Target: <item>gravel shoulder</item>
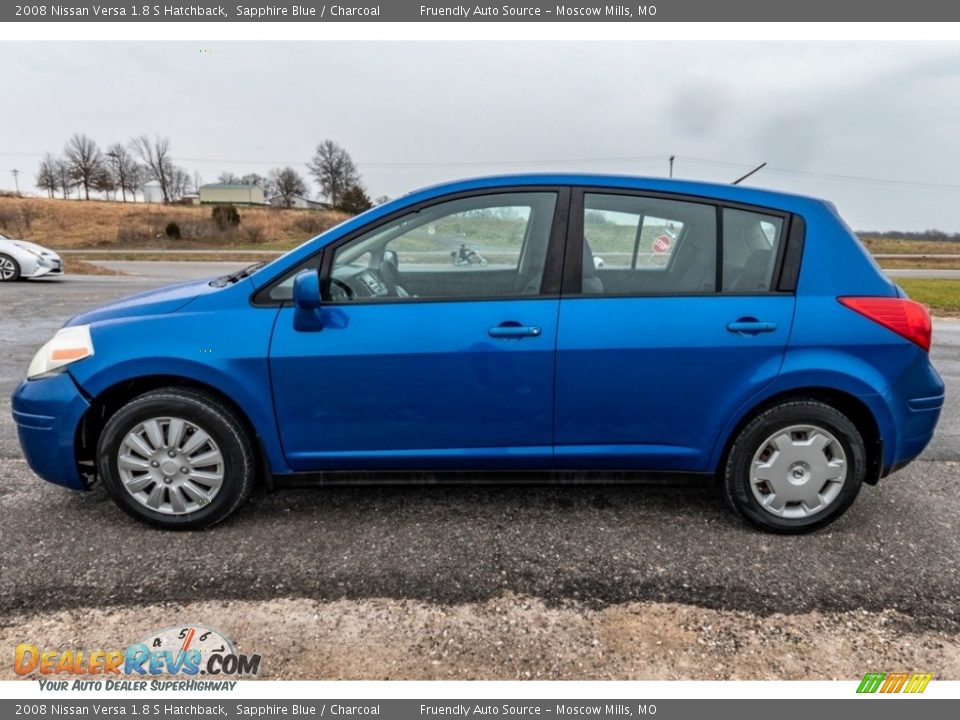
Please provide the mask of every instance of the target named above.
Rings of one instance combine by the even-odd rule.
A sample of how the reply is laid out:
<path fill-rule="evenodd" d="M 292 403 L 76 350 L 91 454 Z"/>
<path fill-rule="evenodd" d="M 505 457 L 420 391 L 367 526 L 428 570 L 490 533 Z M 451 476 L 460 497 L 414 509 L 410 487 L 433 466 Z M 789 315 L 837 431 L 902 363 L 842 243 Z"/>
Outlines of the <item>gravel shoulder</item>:
<path fill-rule="evenodd" d="M 483 603 L 444 605 L 386 599 L 322 602 L 306 599 L 165 604 L 121 608 L 68 610 L 48 615 L 10 617 L 0 629 L 0 646 L 9 647 L 24 641 L 63 648 L 120 648 L 156 629 L 183 622 L 202 622 L 224 632 L 234 640 L 239 652 L 262 654 L 261 679 L 535 679 L 854 680 L 868 670 L 933 670 L 938 679 L 960 679 L 960 643 L 949 633 L 913 629 L 909 618 L 895 611 L 756 615 L 743 612 L 716 611 L 674 603 L 627 603 L 597 610 L 575 602 L 551 608 L 538 599 L 509 594 Z M 16 679 L 10 665 L 1 665 L 0 679 Z"/>

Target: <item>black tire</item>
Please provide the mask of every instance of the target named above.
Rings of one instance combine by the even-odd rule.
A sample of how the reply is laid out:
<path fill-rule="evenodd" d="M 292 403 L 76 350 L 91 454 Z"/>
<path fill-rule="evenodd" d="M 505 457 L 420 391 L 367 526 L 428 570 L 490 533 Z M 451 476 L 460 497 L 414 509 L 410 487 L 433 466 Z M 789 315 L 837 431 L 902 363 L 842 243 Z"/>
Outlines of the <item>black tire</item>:
<path fill-rule="evenodd" d="M 204 393 L 189 389 L 170 388 L 148 392 L 133 399 L 114 414 L 103 429 L 98 444 L 98 470 L 107 491 L 119 507 L 135 518 L 156 527 L 177 530 L 191 530 L 209 527 L 231 515 L 248 498 L 256 479 L 255 453 L 248 433 L 233 411 L 219 400 Z M 210 503 L 198 510 L 180 515 L 165 514 L 147 507 L 136 499 L 126 490 L 120 477 L 117 459 L 121 444 L 126 435 L 139 424 L 151 418 L 163 416 L 179 417 L 205 430 L 215 441 L 223 458 L 224 476 L 222 485 Z"/>
<path fill-rule="evenodd" d="M 19 263 L 12 257 L 4 253 L 0 253 L 0 262 L 8 261 L 12 264 L 14 269 L 12 276 L 4 277 L 0 272 L 0 282 L 11 282 L 19 280 L 21 273 L 21 269 Z"/>
<path fill-rule="evenodd" d="M 866 473 L 867 459 L 865 444 L 856 426 L 849 418 L 832 406 L 816 400 L 794 400 L 777 405 L 762 412 L 744 427 L 731 446 L 723 471 L 723 493 L 727 504 L 753 525 L 768 532 L 783 534 L 797 534 L 809 532 L 824 527 L 841 516 L 856 498 Z M 764 508 L 751 491 L 749 477 L 751 464 L 762 443 L 779 430 L 802 424 L 816 425 L 832 433 L 842 446 L 847 459 L 847 475 L 840 492 L 831 504 L 819 512 L 804 518 L 785 518 L 777 516 Z"/>

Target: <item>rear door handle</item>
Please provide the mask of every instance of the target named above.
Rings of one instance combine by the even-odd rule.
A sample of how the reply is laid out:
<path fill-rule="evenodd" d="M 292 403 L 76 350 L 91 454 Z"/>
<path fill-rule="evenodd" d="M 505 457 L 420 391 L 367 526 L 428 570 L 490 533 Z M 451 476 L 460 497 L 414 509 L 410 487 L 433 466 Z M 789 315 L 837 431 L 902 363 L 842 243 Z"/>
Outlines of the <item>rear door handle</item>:
<path fill-rule="evenodd" d="M 541 328 L 536 326 L 525 326 L 510 324 L 505 324 L 488 329 L 488 335 L 494 338 L 509 339 L 514 339 L 526 337 L 536 337 L 542 334 Z"/>
<path fill-rule="evenodd" d="M 727 330 L 734 333 L 753 334 L 776 331 L 777 327 L 776 323 L 763 321 L 759 321 L 754 319 L 742 319 L 728 323 Z"/>

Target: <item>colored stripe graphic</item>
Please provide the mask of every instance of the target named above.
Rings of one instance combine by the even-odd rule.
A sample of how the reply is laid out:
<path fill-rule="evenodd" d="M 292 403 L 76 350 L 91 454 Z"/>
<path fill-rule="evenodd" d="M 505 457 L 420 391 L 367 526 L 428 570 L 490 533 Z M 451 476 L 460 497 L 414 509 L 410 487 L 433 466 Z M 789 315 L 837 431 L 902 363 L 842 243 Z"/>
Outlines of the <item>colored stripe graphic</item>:
<path fill-rule="evenodd" d="M 885 677 L 885 673 L 866 673 L 863 678 L 856 692 L 859 693 L 875 693 L 879 688 Z"/>
<path fill-rule="evenodd" d="M 898 693 L 909 693 L 914 694 L 923 693 L 929 683 L 933 677 L 932 673 L 913 673 L 899 672 L 897 673 L 866 673 L 856 691 L 858 693 L 874 693 L 878 692 L 887 694 Z"/>
<path fill-rule="evenodd" d="M 887 676 L 885 681 L 880 689 L 880 693 L 898 693 L 908 678 L 908 673 L 890 673 Z"/>
<path fill-rule="evenodd" d="M 905 693 L 923 693 L 932 678 L 932 673 L 915 673 L 911 678 L 904 690 Z"/>

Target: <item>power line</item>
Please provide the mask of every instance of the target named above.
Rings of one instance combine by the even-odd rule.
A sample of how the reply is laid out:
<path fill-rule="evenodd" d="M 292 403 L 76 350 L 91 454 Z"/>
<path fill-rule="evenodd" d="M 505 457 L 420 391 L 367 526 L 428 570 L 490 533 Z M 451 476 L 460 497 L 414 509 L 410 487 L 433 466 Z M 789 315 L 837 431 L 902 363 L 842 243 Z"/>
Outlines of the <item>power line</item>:
<path fill-rule="evenodd" d="M 764 171 L 775 173 L 815 179 L 821 179 L 880 185 L 903 187 L 911 187 L 921 189 L 952 190 L 960 190 L 960 185 L 956 185 L 905 180 L 890 178 L 881 178 L 855 175 L 806 171 L 767 166 Z M 751 164 L 720 160 L 683 156 L 680 159 L 696 163 L 720 167 L 741 168 L 751 168 Z"/>

